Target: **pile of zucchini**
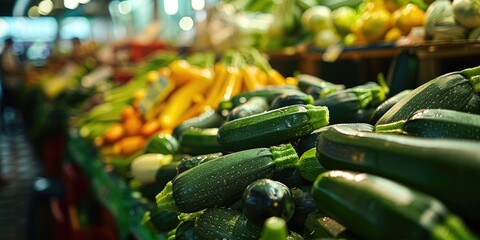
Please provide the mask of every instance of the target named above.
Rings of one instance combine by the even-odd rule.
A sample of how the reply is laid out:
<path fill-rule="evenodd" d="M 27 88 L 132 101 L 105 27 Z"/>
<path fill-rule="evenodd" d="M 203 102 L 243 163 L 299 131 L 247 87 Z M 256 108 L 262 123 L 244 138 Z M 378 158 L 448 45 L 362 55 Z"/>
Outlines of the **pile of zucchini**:
<path fill-rule="evenodd" d="M 134 160 L 131 167 L 133 178 L 142 183 L 140 190 L 145 197 L 156 203 L 145 216 L 144 222 L 170 239 L 279 239 L 479 239 L 480 227 L 480 117 L 480 66 L 442 75 L 413 90 L 407 90 L 389 97 L 387 86 L 382 80 L 348 88 L 305 74 L 298 75 L 298 86 L 271 86 L 237 95 L 219 105 L 218 110 L 210 110 L 177 126 L 172 136 L 162 134 L 152 137 L 146 146 L 146 154 Z"/>

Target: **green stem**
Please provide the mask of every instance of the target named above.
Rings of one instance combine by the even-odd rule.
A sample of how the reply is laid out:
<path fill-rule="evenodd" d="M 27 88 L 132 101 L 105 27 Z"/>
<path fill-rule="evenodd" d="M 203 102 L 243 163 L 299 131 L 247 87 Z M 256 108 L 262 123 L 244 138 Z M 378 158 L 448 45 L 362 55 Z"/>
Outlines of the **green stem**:
<path fill-rule="evenodd" d="M 464 224 L 462 220 L 458 217 L 454 215 L 449 215 L 446 219 L 444 223 L 439 226 L 435 227 L 432 232 L 431 239 L 436 240 L 461 239 L 466 240 L 476 240 L 479 238 L 473 234 Z"/>
<path fill-rule="evenodd" d="M 309 122 L 313 128 L 313 129 L 317 129 L 321 127 L 323 127 L 329 124 L 329 111 L 327 107 L 323 106 L 305 105 L 305 107 L 307 110 L 307 117 L 308 115 Z"/>
<path fill-rule="evenodd" d="M 375 132 L 380 133 L 395 133 L 399 134 L 403 133 L 404 126 L 406 122 L 406 120 L 399 120 L 401 121 L 392 122 L 394 123 L 383 124 L 375 126 Z"/>
<path fill-rule="evenodd" d="M 352 89 L 352 90 L 356 95 L 357 97 L 361 108 L 365 108 L 372 102 L 373 98 L 372 93 L 370 90 L 366 89 L 361 89 L 361 88 L 359 89 Z"/>
<path fill-rule="evenodd" d="M 277 217 L 269 217 L 265 222 L 262 233 L 261 240 L 286 240 L 287 238 L 288 233 L 287 229 L 286 222 L 284 219 Z"/>
<path fill-rule="evenodd" d="M 170 209 L 168 210 L 178 211 L 178 209 L 176 206 L 175 201 L 173 197 L 173 194 L 172 181 L 169 181 L 161 192 L 156 196 L 156 199 L 157 207 L 162 210 Z"/>
<path fill-rule="evenodd" d="M 296 167 L 296 163 L 298 160 L 298 156 L 295 150 L 291 144 L 281 144 L 281 145 L 269 147 L 272 154 L 273 161 L 275 165 L 275 171 L 279 171 L 286 168 L 292 168 Z"/>
<path fill-rule="evenodd" d="M 480 92 L 480 66 L 476 66 L 478 67 L 469 68 L 462 70 L 461 73 L 464 77 L 468 78 L 473 88 L 476 93 Z"/>

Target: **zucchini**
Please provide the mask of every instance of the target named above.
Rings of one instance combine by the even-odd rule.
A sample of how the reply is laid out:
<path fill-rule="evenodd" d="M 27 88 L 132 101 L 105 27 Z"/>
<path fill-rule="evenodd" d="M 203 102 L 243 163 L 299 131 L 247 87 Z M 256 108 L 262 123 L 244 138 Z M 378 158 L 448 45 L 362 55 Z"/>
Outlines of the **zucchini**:
<path fill-rule="evenodd" d="M 149 154 L 143 154 L 134 159 L 131 163 L 130 167 L 133 178 L 145 184 L 148 183 L 154 183 L 156 178 L 157 171 L 164 166 L 168 164 L 173 161 L 173 156 L 171 155 L 155 154 L 151 153 Z"/>
<path fill-rule="evenodd" d="M 262 228 L 248 220 L 241 212 L 235 210 L 224 208 L 208 208 L 199 218 L 195 224 L 195 231 L 200 240 L 222 240 L 226 239 L 231 240 L 245 240 L 249 239 L 253 240 L 257 240 L 261 237 Z"/>
<path fill-rule="evenodd" d="M 311 183 L 310 185 L 306 185 L 300 188 L 291 188 L 290 190 L 295 206 L 295 210 L 294 214 L 288 223 L 288 227 L 293 231 L 298 232 L 303 232 L 304 226 L 308 215 L 314 212 L 319 210 L 318 206 L 314 200 L 311 194 Z"/>
<path fill-rule="evenodd" d="M 178 174 L 179 174 L 198 165 L 211 160 L 219 157 L 223 155 L 221 152 L 217 152 L 219 153 L 204 154 L 202 155 L 192 156 L 182 159 L 177 167 L 177 170 Z"/>
<path fill-rule="evenodd" d="M 287 240 L 288 232 L 288 231 L 285 219 L 277 217 L 271 217 L 267 219 L 266 219 L 264 223 L 260 240 Z"/>
<path fill-rule="evenodd" d="M 146 225 L 155 230 L 159 232 L 164 232 L 169 231 L 176 228 L 180 221 L 179 222 L 178 216 L 180 213 L 175 211 L 169 210 L 160 210 L 154 203 L 153 206 L 147 211 L 145 213 L 142 220 L 142 225 Z"/>
<path fill-rule="evenodd" d="M 372 95 L 369 90 L 361 89 L 347 89 L 342 91 L 336 92 L 324 98 L 315 99 L 314 106 L 325 106 L 329 109 L 330 119 L 330 124 L 345 123 L 349 123 L 353 122 L 354 116 L 359 109 L 365 108 L 369 105 L 372 100 Z"/>
<path fill-rule="evenodd" d="M 276 97 L 272 102 L 270 106 L 270 109 L 277 109 L 283 107 L 299 104 L 305 105 L 309 104 L 313 104 L 314 100 L 312 96 L 301 92 L 297 93 L 285 93 Z"/>
<path fill-rule="evenodd" d="M 343 123 L 345 124 L 340 124 L 330 125 L 323 127 L 313 131 L 313 132 L 299 140 L 297 146 L 297 152 L 299 156 L 301 156 L 308 150 L 316 147 L 317 137 L 318 139 L 319 134 L 336 125 L 346 125 L 350 127 L 359 131 L 365 131 L 370 132 L 374 131 L 374 126 L 371 125 L 366 123 Z"/>
<path fill-rule="evenodd" d="M 375 110 L 376 109 L 372 108 L 368 107 L 369 108 L 362 109 L 358 109 L 352 118 L 352 122 L 357 123 L 370 123 L 371 121 L 371 119 Z"/>
<path fill-rule="evenodd" d="M 367 90 L 371 92 L 372 96 L 372 101 L 371 101 L 369 106 L 371 106 L 375 107 L 385 101 L 387 96 L 389 92 L 389 88 L 384 79 L 383 74 L 379 74 L 378 81 L 380 83 L 373 82 L 369 82 L 353 87 L 353 89 L 362 90 Z"/>
<path fill-rule="evenodd" d="M 208 208 L 199 218 L 195 224 L 195 231 L 200 240 L 222 240 L 226 239 L 231 240 L 257 240 L 261 238 L 263 229 L 250 221 L 239 211 L 226 208 Z M 287 237 L 287 240 L 299 240 L 303 238 L 295 233 L 290 231 Z"/>
<path fill-rule="evenodd" d="M 267 147 L 297 140 L 309 134 L 314 130 L 328 124 L 329 118 L 329 112 L 327 108 L 322 106 L 304 105 L 293 105 L 238 119 L 225 123 L 218 129 L 217 140 L 224 150 L 235 151 L 260 147 Z"/>
<path fill-rule="evenodd" d="M 306 218 L 303 231 L 303 235 L 304 239 L 326 239 L 324 238 L 336 239 L 340 238 L 345 239 L 352 239 L 352 233 L 349 233 L 348 229 L 344 225 L 333 219 L 320 210 L 308 214 L 307 218 Z"/>
<path fill-rule="evenodd" d="M 228 113 L 227 117 L 227 121 L 232 121 L 232 120 L 245 117 L 264 112 L 269 110 L 269 106 L 265 98 L 259 97 L 252 97 L 246 102 L 234 108 Z"/>
<path fill-rule="evenodd" d="M 452 138 L 465 139 L 480 140 L 480 115 L 444 109 L 424 109 L 414 112 L 407 120 L 383 125 L 377 125 L 376 132 L 391 132 L 406 133 L 406 134 L 420 137 L 435 138 Z"/>
<path fill-rule="evenodd" d="M 198 240 L 200 239 L 197 235 L 195 231 L 195 222 L 193 221 L 184 221 L 180 223 L 176 229 L 175 236 L 175 240 Z"/>
<path fill-rule="evenodd" d="M 269 179 L 259 179 L 247 186 L 243 193 L 242 201 L 243 209 L 243 214 L 251 221 L 260 226 L 262 226 L 267 219 L 274 216 L 279 217 L 288 221 L 293 215 L 295 208 L 289 188 L 280 182 Z"/>
<path fill-rule="evenodd" d="M 196 212 L 206 208 L 228 204 L 240 197 L 247 186 L 256 180 L 264 178 L 271 178 L 275 171 L 279 171 L 285 168 L 290 168 L 294 167 L 298 157 L 293 147 L 288 144 L 266 148 L 257 148 L 233 153 L 216 158 L 188 170 L 180 174 L 167 185 L 156 197 L 156 201 L 159 208 L 176 210 L 187 213 Z"/>
<path fill-rule="evenodd" d="M 326 171 L 326 170 L 319 162 L 316 156 L 316 148 L 314 147 L 302 154 L 297 163 L 297 168 L 299 171 L 301 176 L 305 179 L 310 182 L 314 181 L 318 175 Z"/>
<path fill-rule="evenodd" d="M 374 174 L 388 178 L 429 194 L 439 199 L 456 212 L 473 220 L 480 220 L 480 195 L 471 189 L 477 189 L 477 185 L 480 179 L 480 150 L 478 142 L 468 141 L 460 141 L 448 139 L 431 139 L 408 136 L 357 131 L 347 126 L 332 126 L 320 135 L 317 141 L 317 157 L 322 165 L 327 169 L 350 170 Z"/>
<path fill-rule="evenodd" d="M 196 128 L 215 128 L 220 126 L 225 121 L 225 117 L 224 117 L 219 113 L 213 109 L 209 109 L 197 116 L 189 119 L 176 126 L 173 131 L 172 135 L 177 139 L 181 136 L 184 131 L 193 127 Z"/>
<path fill-rule="evenodd" d="M 170 154 L 172 155 L 177 153 L 179 149 L 179 145 L 177 139 L 171 135 L 167 134 L 157 134 L 152 136 L 146 141 L 144 153 L 156 153 L 163 154 L 167 155 Z"/>
<path fill-rule="evenodd" d="M 334 92 L 345 89 L 345 85 L 337 84 L 332 83 L 312 75 L 306 74 L 297 74 L 298 83 L 298 87 L 304 92 L 315 97 L 313 99 L 322 98 Z"/>
<path fill-rule="evenodd" d="M 438 200 L 421 192 L 416 191 L 388 179 L 369 174 L 344 171 L 331 171 L 321 174 L 315 181 L 312 190 L 313 198 L 324 212 L 339 221 L 355 234 L 366 239 L 453 239 L 476 239 L 473 235 L 464 225 L 461 219 L 452 213 Z"/>
<path fill-rule="evenodd" d="M 389 98 L 375 108 L 373 115 L 370 121 L 373 125 L 374 124 L 391 108 L 403 98 L 413 90 L 409 89 L 408 90 L 404 90 L 400 92 Z"/>
<path fill-rule="evenodd" d="M 225 110 L 230 110 L 242 104 L 247 102 L 250 98 L 255 97 L 261 97 L 265 99 L 269 105 L 270 105 L 273 100 L 278 96 L 284 93 L 295 92 L 302 92 L 298 87 L 290 85 L 272 85 L 270 86 L 265 86 L 261 88 L 246 92 L 239 93 L 228 100 L 220 103 L 219 109 L 220 111 Z"/>
<path fill-rule="evenodd" d="M 179 139 L 180 147 L 180 151 L 183 153 L 195 156 L 196 155 L 200 155 L 221 152 L 222 148 L 217 141 L 217 136 L 218 128 L 191 128 L 184 131 L 181 135 Z"/>
<path fill-rule="evenodd" d="M 468 110 L 474 113 L 480 113 L 480 108 L 476 109 L 468 109 L 470 102 L 480 90 L 480 65 L 479 67 L 471 68 L 460 71 L 448 73 L 438 77 L 416 88 L 402 99 L 390 109 L 377 121 L 376 125 L 387 124 L 407 119 L 414 112 L 421 109 L 438 109 L 436 108 L 464 111 Z"/>

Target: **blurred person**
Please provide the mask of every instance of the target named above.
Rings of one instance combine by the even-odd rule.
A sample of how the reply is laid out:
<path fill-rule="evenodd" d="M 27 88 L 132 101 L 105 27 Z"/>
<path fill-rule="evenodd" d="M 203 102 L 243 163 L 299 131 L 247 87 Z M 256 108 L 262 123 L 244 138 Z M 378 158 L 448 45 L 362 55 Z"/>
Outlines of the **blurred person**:
<path fill-rule="evenodd" d="M 23 80 L 22 75 L 23 72 L 19 57 L 15 53 L 13 48 L 14 44 L 13 40 L 10 37 L 5 40 L 4 48 L 0 56 L 0 69 L 1 77 L 0 75 L 1 87 L 1 109 L 0 114 L 2 118 L 2 127 L 4 127 L 6 121 L 11 121 L 15 119 L 18 105 L 17 103 L 17 99 L 21 84 Z"/>

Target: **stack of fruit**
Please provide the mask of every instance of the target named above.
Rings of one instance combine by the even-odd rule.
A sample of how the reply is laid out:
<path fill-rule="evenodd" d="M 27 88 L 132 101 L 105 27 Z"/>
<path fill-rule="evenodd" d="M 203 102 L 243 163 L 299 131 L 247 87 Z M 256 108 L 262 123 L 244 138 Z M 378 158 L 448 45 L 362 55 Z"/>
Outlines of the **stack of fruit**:
<path fill-rule="evenodd" d="M 336 8 L 320 5 L 312 7 L 305 11 L 302 17 L 302 26 L 314 34 L 312 42 L 317 48 L 324 48 L 337 43 L 343 43 L 344 45 L 367 44 L 382 42 L 391 42 L 397 40 L 403 36 L 407 36 L 414 27 L 423 26 L 426 6 L 421 0 L 416 3 L 411 3 L 401 0 L 366 0 L 357 6 L 335 6 Z"/>

